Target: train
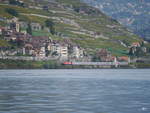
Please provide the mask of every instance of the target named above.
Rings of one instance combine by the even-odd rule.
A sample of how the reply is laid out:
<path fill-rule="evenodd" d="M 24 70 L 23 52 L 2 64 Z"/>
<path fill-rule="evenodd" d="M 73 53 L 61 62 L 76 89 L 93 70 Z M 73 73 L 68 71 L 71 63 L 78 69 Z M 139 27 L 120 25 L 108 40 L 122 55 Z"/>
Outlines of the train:
<path fill-rule="evenodd" d="M 129 64 L 128 62 L 63 62 L 63 65 L 84 65 L 87 66 L 85 65 L 89 66 L 87 65 L 100 66 L 125 66 Z"/>

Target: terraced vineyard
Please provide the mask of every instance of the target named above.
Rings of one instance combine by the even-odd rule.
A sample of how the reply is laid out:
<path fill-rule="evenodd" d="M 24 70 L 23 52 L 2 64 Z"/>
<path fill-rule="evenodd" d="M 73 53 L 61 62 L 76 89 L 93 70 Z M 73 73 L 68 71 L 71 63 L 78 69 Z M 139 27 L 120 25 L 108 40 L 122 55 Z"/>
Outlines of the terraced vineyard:
<path fill-rule="evenodd" d="M 141 40 L 140 38 L 121 25 L 115 20 L 107 16 L 101 12 L 97 9 L 80 2 L 79 0 L 42 0 L 24 0 L 25 6 L 25 7 L 10 5 L 2 3 L 0 5 L 0 17 L 3 18 L 7 19 L 8 18 L 12 18 L 13 16 L 6 12 L 6 8 L 8 8 L 15 9 L 19 14 L 18 18 L 23 21 L 33 22 L 37 22 L 44 26 L 45 26 L 45 23 L 44 23 L 46 19 L 50 19 L 54 21 L 57 34 L 58 35 L 52 35 L 49 33 L 44 32 L 46 31 L 41 31 L 37 33 L 35 32 L 32 34 L 37 35 L 48 35 L 53 39 L 60 40 L 64 40 L 68 39 L 84 48 L 89 54 L 94 54 L 98 49 L 102 48 L 106 48 L 110 51 L 111 51 L 113 55 L 119 55 L 117 56 L 125 55 L 126 57 L 128 50 L 128 46 L 129 46 L 134 42 L 140 42 Z M 7 24 L 3 21 L 0 21 L 0 26 L 4 26 Z M 46 6 L 44 5 L 48 6 L 48 10 L 47 11 L 43 10 L 43 6 Z"/>

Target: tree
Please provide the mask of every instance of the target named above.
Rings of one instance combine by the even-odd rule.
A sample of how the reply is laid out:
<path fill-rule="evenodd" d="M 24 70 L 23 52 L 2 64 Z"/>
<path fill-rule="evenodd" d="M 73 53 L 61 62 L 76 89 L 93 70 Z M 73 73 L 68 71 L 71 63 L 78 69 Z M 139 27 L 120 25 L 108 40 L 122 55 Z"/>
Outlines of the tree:
<path fill-rule="evenodd" d="M 95 55 L 94 55 L 92 59 L 93 62 L 100 62 L 101 61 L 99 56 Z"/>
<path fill-rule="evenodd" d="M 30 23 L 28 24 L 27 33 L 31 35 L 32 35 L 32 31 Z"/>
<path fill-rule="evenodd" d="M 56 28 L 52 27 L 50 29 L 51 34 L 54 35 L 55 33 L 55 29 Z"/>
<path fill-rule="evenodd" d="M 55 33 L 55 30 L 54 25 L 55 25 L 53 21 L 49 19 L 48 18 L 45 22 L 46 27 L 48 27 L 49 28 L 52 35 L 56 34 Z"/>
<path fill-rule="evenodd" d="M 11 15 L 17 17 L 19 16 L 19 13 L 14 9 L 10 8 L 6 8 L 5 11 Z"/>
<path fill-rule="evenodd" d="M 9 4 L 13 5 L 17 5 L 23 7 L 24 5 L 24 3 L 22 3 L 16 0 L 9 0 Z"/>
<path fill-rule="evenodd" d="M 16 5 L 17 5 L 18 2 L 15 0 L 9 0 L 9 4 Z"/>
<path fill-rule="evenodd" d="M 50 27 L 55 25 L 54 24 L 52 20 L 48 19 L 45 21 L 46 27 Z"/>
<path fill-rule="evenodd" d="M 145 54 L 141 48 L 142 47 L 137 47 L 135 54 L 138 58 L 139 57 L 146 55 Z"/>
<path fill-rule="evenodd" d="M 132 57 L 133 53 L 133 48 L 132 46 L 129 50 L 129 55 L 131 55 Z"/>

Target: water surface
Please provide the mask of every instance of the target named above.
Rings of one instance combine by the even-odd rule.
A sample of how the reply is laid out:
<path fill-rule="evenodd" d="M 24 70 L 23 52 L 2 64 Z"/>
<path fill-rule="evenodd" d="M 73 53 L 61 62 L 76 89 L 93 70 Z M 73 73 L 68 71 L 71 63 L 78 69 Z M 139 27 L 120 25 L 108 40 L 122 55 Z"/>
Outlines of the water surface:
<path fill-rule="evenodd" d="M 108 69 L 104 70 L 0 70 L 0 113 L 150 113 L 150 69 L 139 69 L 141 70 L 133 69 L 127 69 L 123 70 L 123 69 L 116 70 Z"/>

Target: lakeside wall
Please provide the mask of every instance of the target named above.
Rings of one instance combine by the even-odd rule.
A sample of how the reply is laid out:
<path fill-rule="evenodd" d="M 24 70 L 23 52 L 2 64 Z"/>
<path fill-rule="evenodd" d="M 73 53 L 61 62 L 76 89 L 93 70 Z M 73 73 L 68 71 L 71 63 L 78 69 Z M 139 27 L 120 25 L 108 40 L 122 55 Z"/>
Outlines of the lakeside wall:
<path fill-rule="evenodd" d="M 109 69 L 113 68 L 150 68 L 150 64 L 148 63 L 130 63 L 130 64 L 126 62 L 122 62 L 122 65 L 120 65 L 117 67 L 115 66 L 114 62 L 74 62 L 73 61 L 74 65 L 63 65 L 58 59 L 54 58 L 45 58 L 43 59 L 35 57 L 18 56 L 10 56 L 4 57 L 0 56 L 0 69 L 101 69 L 105 68 Z"/>
<path fill-rule="evenodd" d="M 0 59 L 0 69 L 101 69 L 105 68 L 107 69 L 116 68 L 115 66 L 107 65 L 64 65 L 60 62 L 56 60 L 40 61 L 32 61 L 18 60 L 2 59 Z M 128 68 L 128 66 L 119 66 L 121 67 L 117 67 L 120 68 Z"/>

